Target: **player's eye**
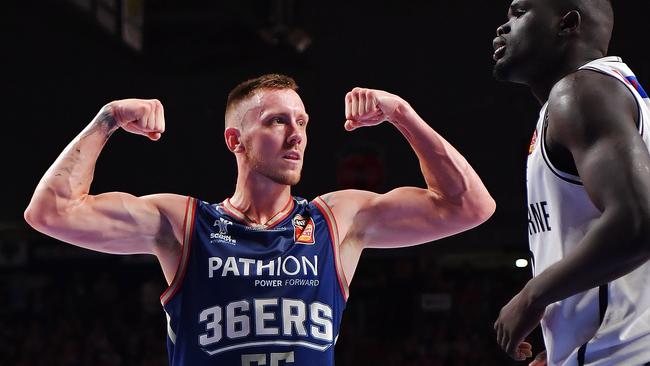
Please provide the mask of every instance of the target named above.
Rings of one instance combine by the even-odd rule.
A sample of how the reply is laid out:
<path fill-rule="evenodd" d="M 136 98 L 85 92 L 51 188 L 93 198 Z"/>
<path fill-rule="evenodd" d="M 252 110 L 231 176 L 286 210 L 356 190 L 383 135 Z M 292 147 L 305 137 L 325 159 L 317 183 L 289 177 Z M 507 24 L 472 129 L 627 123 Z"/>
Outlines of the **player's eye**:
<path fill-rule="evenodd" d="M 527 9 L 516 6 L 518 7 L 513 7 L 509 9 L 508 15 L 508 19 L 514 18 L 518 18 L 524 15 L 527 11 Z"/>
<path fill-rule="evenodd" d="M 517 18 L 521 17 L 522 16 L 526 13 L 526 10 L 520 9 L 513 11 L 513 16 Z"/>

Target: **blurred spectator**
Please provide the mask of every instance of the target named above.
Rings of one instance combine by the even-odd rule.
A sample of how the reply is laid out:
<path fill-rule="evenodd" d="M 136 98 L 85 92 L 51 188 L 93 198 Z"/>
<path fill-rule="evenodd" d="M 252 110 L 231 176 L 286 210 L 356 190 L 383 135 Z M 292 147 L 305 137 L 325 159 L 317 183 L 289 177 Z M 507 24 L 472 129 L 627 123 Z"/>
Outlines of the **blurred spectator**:
<path fill-rule="evenodd" d="M 337 365 L 464 366 L 515 365 L 498 348 L 494 339 L 492 324 L 500 307 L 528 278 L 528 272 L 509 269 L 477 269 L 467 265 L 462 268 L 444 268 L 430 255 L 387 256 L 377 250 L 364 258 L 355 275 L 341 333 L 337 343 Z M 159 302 L 159 296 L 166 286 L 157 266 L 152 262 L 130 263 L 111 257 L 102 257 L 80 265 L 46 266 L 0 274 L 0 297 L 5 301 L 0 310 L 0 365 L 35 366 L 158 366 L 167 365 L 165 317 Z M 540 339 L 536 339 L 535 352 L 539 350 Z M 426 307 L 423 298 L 432 301 Z"/>

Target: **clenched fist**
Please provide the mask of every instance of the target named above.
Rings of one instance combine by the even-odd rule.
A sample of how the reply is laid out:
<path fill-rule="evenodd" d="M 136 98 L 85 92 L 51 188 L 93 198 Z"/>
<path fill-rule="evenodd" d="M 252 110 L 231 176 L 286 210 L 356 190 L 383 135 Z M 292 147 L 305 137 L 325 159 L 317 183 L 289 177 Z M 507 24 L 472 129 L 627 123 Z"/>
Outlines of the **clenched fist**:
<path fill-rule="evenodd" d="M 351 131 L 360 127 L 373 126 L 387 120 L 395 123 L 396 112 L 409 104 L 398 96 L 379 90 L 359 88 L 355 88 L 345 96 L 345 110 L 346 116 L 345 129 Z"/>
<path fill-rule="evenodd" d="M 111 102 L 104 107 L 101 115 L 106 115 L 114 120 L 114 128 L 122 128 L 131 133 L 145 136 L 154 141 L 159 140 L 165 129 L 164 111 L 161 102 L 156 99 L 145 100 L 141 99 L 124 99 Z"/>

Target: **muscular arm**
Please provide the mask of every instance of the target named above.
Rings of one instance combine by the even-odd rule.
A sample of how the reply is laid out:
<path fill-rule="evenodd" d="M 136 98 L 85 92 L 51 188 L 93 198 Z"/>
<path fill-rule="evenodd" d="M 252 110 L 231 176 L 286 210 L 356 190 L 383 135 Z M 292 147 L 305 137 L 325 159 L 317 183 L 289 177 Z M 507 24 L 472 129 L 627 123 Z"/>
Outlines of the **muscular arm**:
<path fill-rule="evenodd" d="M 578 172 L 592 201 L 602 214 L 573 252 L 529 282 L 525 290 L 530 292 L 531 301 L 544 306 L 575 294 L 611 281 L 630 272 L 650 259 L 650 155 L 636 128 L 638 108 L 630 92 L 617 80 L 591 71 L 580 71 L 554 89 L 549 104 L 549 135 L 555 144 L 565 147 L 571 154 Z"/>
<path fill-rule="evenodd" d="M 161 255 L 178 250 L 175 238 L 179 237 L 178 228 L 184 211 L 185 197 L 167 194 L 142 197 L 138 198 L 129 194 L 116 192 L 93 195 L 89 193 L 96 161 L 103 147 L 112 133 L 121 127 L 133 133 L 145 135 L 154 140 L 158 139 L 164 128 L 162 107 L 158 101 L 127 100 L 114 102 L 105 106 L 93 120 L 65 149 L 39 182 L 31 201 L 25 212 L 25 219 L 34 228 L 50 236 L 69 243 L 97 251 L 120 254 L 144 253 Z"/>
<path fill-rule="evenodd" d="M 431 241 L 469 229 L 487 220 L 495 210 L 495 203 L 474 170 L 458 151 L 421 119 L 408 103 L 396 96 L 385 92 L 365 89 L 354 89 L 346 98 L 346 129 L 351 130 L 359 127 L 375 125 L 387 119 L 401 132 L 416 153 L 427 188 L 401 187 L 384 194 L 352 190 L 334 192 L 324 196 L 324 200 L 330 204 L 336 217 L 343 240 L 341 254 L 349 276 L 361 250 L 366 247 L 397 247 L 413 245 Z"/>
<path fill-rule="evenodd" d="M 638 108 L 630 92 L 618 81 L 613 78 L 589 71 L 580 71 L 567 77 L 555 86 L 549 98 L 549 117 L 548 138 L 549 150 L 557 155 L 568 155 L 568 160 L 573 162 L 593 203 L 602 213 L 573 251 L 530 281 L 501 311 L 495 325 L 498 343 L 513 357 L 518 358 L 515 347 L 536 327 L 549 304 L 614 280 L 632 271 L 650 258 L 650 154 L 640 136 L 635 123 L 638 113 Z"/>

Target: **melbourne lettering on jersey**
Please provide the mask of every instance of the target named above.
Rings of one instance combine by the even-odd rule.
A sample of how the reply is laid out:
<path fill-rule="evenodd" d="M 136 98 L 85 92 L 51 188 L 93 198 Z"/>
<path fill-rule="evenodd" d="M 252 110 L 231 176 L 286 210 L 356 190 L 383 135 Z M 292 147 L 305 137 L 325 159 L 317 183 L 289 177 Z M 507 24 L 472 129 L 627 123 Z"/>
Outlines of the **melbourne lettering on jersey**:
<path fill-rule="evenodd" d="M 206 364 L 259 365 L 288 364 L 333 365 L 333 346 L 336 339 L 347 294 L 347 287 L 338 262 L 336 242 L 338 238 L 331 213 L 322 200 L 318 199 L 311 203 L 300 199 L 292 199 L 283 216 L 271 227 L 251 227 L 238 222 L 237 212 L 230 212 L 226 204 L 212 205 L 198 201 L 188 211 L 186 222 L 186 241 L 179 271 L 185 277 L 177 282 L 178 274 L 161 300 L 168 315 L 168 346 L 171 365 L 202 365 Z"/>

